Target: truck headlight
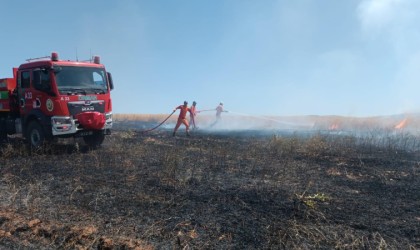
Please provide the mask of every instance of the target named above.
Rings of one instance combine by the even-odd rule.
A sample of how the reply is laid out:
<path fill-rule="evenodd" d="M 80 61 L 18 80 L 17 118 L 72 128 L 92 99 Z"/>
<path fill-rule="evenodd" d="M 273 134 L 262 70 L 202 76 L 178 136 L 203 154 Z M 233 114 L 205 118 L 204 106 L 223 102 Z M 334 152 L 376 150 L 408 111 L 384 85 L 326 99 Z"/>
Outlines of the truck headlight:
<path fill-rule="evenodd" d="M 67 131 L 71 129 L 73 125 L 71 117 L 52 117 L 51 120 L 53 129 L 54 129 L 59 132 L 62 132 Z"/>
<path fill-rule="evenodd" d="M 105 118 L 108 122 L 108 120 L 112 121 L 112 113 L 107 113 L 105 114 Z"/>

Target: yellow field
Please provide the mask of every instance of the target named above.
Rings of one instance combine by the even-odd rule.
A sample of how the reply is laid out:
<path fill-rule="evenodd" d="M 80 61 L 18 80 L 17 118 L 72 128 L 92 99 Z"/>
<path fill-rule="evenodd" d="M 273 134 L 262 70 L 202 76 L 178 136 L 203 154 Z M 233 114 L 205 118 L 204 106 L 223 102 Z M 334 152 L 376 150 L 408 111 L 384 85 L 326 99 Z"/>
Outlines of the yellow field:
<path fill-rule="evenodd" d="M 241 115 L 230 113 L 222 114 L 222 120 L 213 128 L 224 129 L 254 129 L 258 130 L 265 129 L 307 129 L 339 131 L 360 131 L 365 130 L 373 131 L 378 129 L 391 131 L 420 132 L 420 116 L 416 114 L 409 114 L 394 116 L 360 117 L 342 116 L 320 116 L 316 115 L 300 116 L 263 116 Z M 114 114 L 114 122 L 126 122 L 161 123 L 171 114 Z M 196 118 L 196 126 L 203 128 L 211 127 L 216 120 L 215 114 L 198 114 Z M 171 124 L 176 123 L 179 112 L 175 112 L 164 124 Z"/>
<path fill-rule="evenodd" d="M 116 121 L 133 121 L 152 122 L 156 122 L 163 121 L 167 116 L 168 118 L 168 114 L 113 114 L 113 119 Z M 173 115 L 171 118 L 176 116 Z"/>
<path fill-rule="evenodd" d="M 114 114 L 113 117 L 114 121 L 118 122 L 131 121 L 146 122 L 159 123 L 165 120 L 171 114 Z M 214 118 L 214 116 L 204 115 L 200 115 L 196 117 L 197 121 L 198 122 L 207 124 L 210 123 Z M 176 112 L 165 122 L 170 123 L 175 123 L 178 117 L 179 112 Z M 189 115 L 187 117 L 189 120 Z"/>

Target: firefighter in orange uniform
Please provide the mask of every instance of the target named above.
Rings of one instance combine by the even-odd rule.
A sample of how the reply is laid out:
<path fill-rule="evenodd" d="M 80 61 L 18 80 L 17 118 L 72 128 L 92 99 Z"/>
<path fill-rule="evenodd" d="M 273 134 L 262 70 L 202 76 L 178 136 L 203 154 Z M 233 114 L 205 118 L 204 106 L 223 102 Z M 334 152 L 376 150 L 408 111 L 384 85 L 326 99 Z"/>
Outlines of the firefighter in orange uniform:
<path fill-rule="evenodd" d="M 193 103 L 191 107 L 189 108 L 191 109 L 190 116 L 190 121 L 189 121 L 192 125 L 194 130 L 195 128 L 196 130 L 196 125 L 195 118 L 197 114 L 198 113 L 199 113 L 196 108 L 196 103 L 197 105 L 196 101 L 193 101 Z"/>
<path fill-rule="evenodd" d="M 184 104 L 179 106 L 174 109 L 174 111 L 175 113 L 176 109 L 180 109 L 178 120 L 173 132 L 173 136 L 175 136 L 176 132 L 182 123 L 183 124 L 184 124 L 186 128 L 186 132 L 187 136 L 190 136 L 189 131 L 189 124 L 187 119 L 186 118 L 187 112 L 190 112 L 190 115 L 192 115 L 191 109 L 189 108 L 188 107 L 188 102 L 184 100 Z"/>

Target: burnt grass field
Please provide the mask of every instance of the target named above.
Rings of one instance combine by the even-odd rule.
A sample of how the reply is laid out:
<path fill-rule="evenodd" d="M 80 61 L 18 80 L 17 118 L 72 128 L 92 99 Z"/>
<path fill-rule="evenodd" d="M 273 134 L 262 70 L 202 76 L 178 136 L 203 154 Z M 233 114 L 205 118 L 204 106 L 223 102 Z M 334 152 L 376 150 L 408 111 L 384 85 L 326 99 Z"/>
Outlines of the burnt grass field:
<path fill-rule="evenodd" d="M 420 138 L 410 134 L 395 134 L 355 136 L 347 134 L 314 132 L 305 134 L 295 133 L 258 133 L 254 131 L 205 133 L 198 131 L 187 137 L 181 127 L 177 137 L 172 137 L 171 130 L 156 130 L 146 134 L 130 129 L 116 129 L 99 149 L 91 150 L 78 143 L 50 145 L 43 151 L 29 151 L 21 138 L 12 138 L 0 144 L 0 249 L 420 249 Z"/>

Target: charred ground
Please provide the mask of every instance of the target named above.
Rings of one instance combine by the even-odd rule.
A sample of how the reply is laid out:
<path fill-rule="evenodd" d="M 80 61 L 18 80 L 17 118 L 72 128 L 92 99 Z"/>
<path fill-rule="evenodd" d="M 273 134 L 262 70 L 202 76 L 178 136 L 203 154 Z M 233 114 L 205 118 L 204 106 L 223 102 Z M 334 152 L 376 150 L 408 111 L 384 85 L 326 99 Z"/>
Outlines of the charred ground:
<path fill-rule="evenodd" d="M 77 145 L 56 145 L 41 152 L 29 152 L 21 140 L 15 138 L 1 144 L 0 155 L 0 248 L 34 249 L 78 248 L 85 249 L 299 249 L 325 248 L 402 249 L 420 249 L 420 168 L 419 137 L 402 134 L 381 138 L 377 135 L 369 137 L 323 133 L 257 134 L 249 132 L 233 133 L 229 132 L 207 133 L 199 132 L 188 138 L 181 132 L 174 139 L 169 131 L 160 131 L 143 134 L 134 130 L 124 129 L 115 132 L 100 149 L 90 150 Z"/>

